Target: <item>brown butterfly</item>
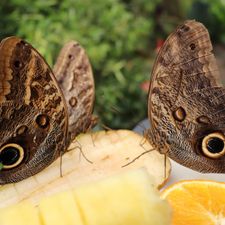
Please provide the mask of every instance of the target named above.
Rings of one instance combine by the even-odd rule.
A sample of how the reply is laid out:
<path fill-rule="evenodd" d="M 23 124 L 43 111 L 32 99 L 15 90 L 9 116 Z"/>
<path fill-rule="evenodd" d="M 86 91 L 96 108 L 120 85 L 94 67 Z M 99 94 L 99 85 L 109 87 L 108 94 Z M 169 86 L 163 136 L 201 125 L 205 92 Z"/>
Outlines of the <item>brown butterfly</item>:
<path fill-rule="evenodd" d="M 220 82 L 218 69 L 215 58 L 212 52 L 212 46 L 207 29 L 201 23 L 191 20 L 178 27 L 168 38 L 161 49 L 157 57 L 153 70 L 149 92 L 148 107 L 148 112 L 151 124 L 151 128 L 148 133 L 149 138 L 153 145 L 162 153 L 167 153 L 173 159 L 179 163 L 192 169 L 202 172 L 208 172 L 225 173 L 225 90 Z"/>
<path fill-rule="evenodd" d="M 90 128 L 94 122 L 92 115 L 94 96 L 94 82 L 91 67 L 88 58 L 83 49 L 77 42 L 69 42 L 62 50 L 57 60 L 54 70 L 56 78 L 48 65 L 41 55 L 28 43 L 16 37 L 10 37 L 1 41 L 0 46 L 0 163 L 1 167 L 0 174 L 0 184 L 4 184 L 12 182 L 16 182 L 33 175 L 37 173 L 49 165 L 58 157 L 65 152 L 69 144 L 78 133 L 83 132 Z"/>

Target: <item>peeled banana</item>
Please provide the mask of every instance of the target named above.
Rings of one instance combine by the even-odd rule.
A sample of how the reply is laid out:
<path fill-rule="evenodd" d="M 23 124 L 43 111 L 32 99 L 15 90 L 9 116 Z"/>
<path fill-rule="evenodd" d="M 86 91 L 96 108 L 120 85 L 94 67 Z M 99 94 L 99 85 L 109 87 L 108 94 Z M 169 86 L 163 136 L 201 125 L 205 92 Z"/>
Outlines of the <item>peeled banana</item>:
<path fill-rule="evenodd" d="M 46 197 L 42 197 L 36 206 L 28 202 L 21 203 L 0 210 L 0 224 L 3 225 L 59 225 L 170 225 L 170 209 L 167 203 L 163 200 L 161 200 L 146 169 L 136 169 L 136 170 L 123 173 L 106 178 L 102 180 L 83 185 L 69 191 L 59 193 Z"/>

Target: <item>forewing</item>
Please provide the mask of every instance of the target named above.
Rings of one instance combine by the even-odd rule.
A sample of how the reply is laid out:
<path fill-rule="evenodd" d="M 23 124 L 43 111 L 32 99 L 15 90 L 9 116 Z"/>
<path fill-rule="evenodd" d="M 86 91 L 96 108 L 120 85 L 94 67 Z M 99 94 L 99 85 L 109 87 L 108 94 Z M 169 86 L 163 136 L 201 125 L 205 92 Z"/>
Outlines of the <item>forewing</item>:
<path fill-rule="evenodd" d="M 149 91 L 148 108 L 148 112 L 152 128 L 151 135 L 154 143 L 161 148 L 162 151 L 169 153 L 170 157 L 182 164 L 203 172 L 225 172 L 224 162 L 225 158 L 223 157 L 217 160 L 212 160 L 202 156 L 202 153 L 196 151 L 196 143 L 204 136 L 203 131 L 216 130 L 220 129 L 224 133 L 225 123 L 224 125 L 225 91 L 221 84 L 219 73 L 215 58 L 212 52 L 212 46 L 207 29 L 200 22 L 193 21 L 187 21 L 176 29 L 168 38 L 159 53 L 154 66 L 151 79 L 151 85 Z"/>
<path fill-rule="evenodd" d="M 67 144 L 66 142 L 68 121 L 65 101 L 50 68 L 38 52 L 29 44 L 17 37 L 11 37 L 3 40 L 0 44 L 0 135 L 0 148 L 9 143 L 16 143 L 21 146 L 24 150 L 25 155 L 22 163 L 13 169 L 0 171 L 0 183 L 14 182 L 23 179 L 36 173 L 48 165 L 59 156 L 60 152 L 65 150 Z"/>

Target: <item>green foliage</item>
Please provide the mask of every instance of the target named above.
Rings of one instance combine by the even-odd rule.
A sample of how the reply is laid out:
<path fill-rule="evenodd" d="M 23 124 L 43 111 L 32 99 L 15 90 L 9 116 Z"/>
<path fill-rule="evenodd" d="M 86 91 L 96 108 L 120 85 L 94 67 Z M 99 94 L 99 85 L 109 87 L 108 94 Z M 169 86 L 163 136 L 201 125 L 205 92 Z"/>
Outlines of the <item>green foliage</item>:
<path fill-rule="evenodd" d="M 92 63 L 95 77 L 96 87 L 96 92 L 95 113 L 99 116 L 102 123 L 112 128 L 132 128 L 134 124 L 143 118 L 147 115 L 147 94 L 141 90 L 140 85 L 142 82 L 149 79 L 153 56 L 155 56 L 155 43 L 158 38 L 165 38 L 174 28 L 177 24 L 182 22 L 186 17 L 188 11 L 189 17 L 198 19 L 199 18 L 211 29 L 215 40 L 225 41 L 225 22 L 224 1 L 220 0 L 211 1 L 207 0 L 192 0 L 188 1 L 172 0 L 171 1 L 163 0 L 89 0 L 1 0 L 0 9 L 1 16 L 0 31 L 0 38 L 12 35 L 16 35 L 25 39 L 41 52 L 51 66 L 53 65 L 59 50 L 69 40 L 74 39 L 81 43 L 86 50 Z M 204 13 L 203 8 L 196 4 L 202 4 L 206 6 Z"/>
<path fill-rule="evenodd" d="M 196 0 L 192 1 L 193 3 L 189 11 L 189 17 L 197 20 L 205 24 L 205 26 L 209 29 L 210 35 L 213 41 L 215 42 L 219 42 L 225 44 L 225 22 L 224 24 L 225 18 L 225 1 L 223 0 Z"/>
<path fill-rule="evenodd" d="M 3 20 L 1 24 L 1 38 L 10 35 L 17 35 L 27 40 L 41 52 L 51 66 L 53 65 L 58 52 L 62 45 L 69 40 L 74 39 L 80 42 L 86 49 L 93 65 L 96 83 L 96 97 L 95 110 L 103 123 L 112 128 L 130 128 L 147 114 L 147 101 L 146 94 L 140 89 L 140 83 L 149 78 L 150 72 L 149 56 L 153 51 L 149 49 L 152 30 L 153 32 L 153 20 L 146 16 L 154 11 L 156 5 L 159 1 L 149 1 L 143 0 L 139 3 L 137 8 L 125 1 L 117 0 L 63 0 L 41 0 L 37 1 L 29 0 L 2 0 L 0 10 Z M 145 9 L 145 13 L 141 14 L 141 9 Z"/>

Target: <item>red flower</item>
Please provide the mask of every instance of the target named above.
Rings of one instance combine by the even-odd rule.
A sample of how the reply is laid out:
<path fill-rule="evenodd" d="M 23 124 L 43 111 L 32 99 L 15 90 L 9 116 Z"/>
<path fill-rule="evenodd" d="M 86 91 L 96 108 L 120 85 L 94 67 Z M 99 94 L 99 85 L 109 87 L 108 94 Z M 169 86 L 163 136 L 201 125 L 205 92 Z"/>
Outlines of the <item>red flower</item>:
<path fill-rule="evenodd" d="M 145 81 L 140 84 L 140 88 L 145 92 L 148 92 L 149 88 L 150 82 L 151 81 L 147 80 Z"/>
<path fill-rule="evenodd" d="M 158 52 L 163 45 L 164 44 L 164 40 L 162 39 L 157 39 L 156 44 L 156 49 L 155 50 L 157 54 Z"/>

